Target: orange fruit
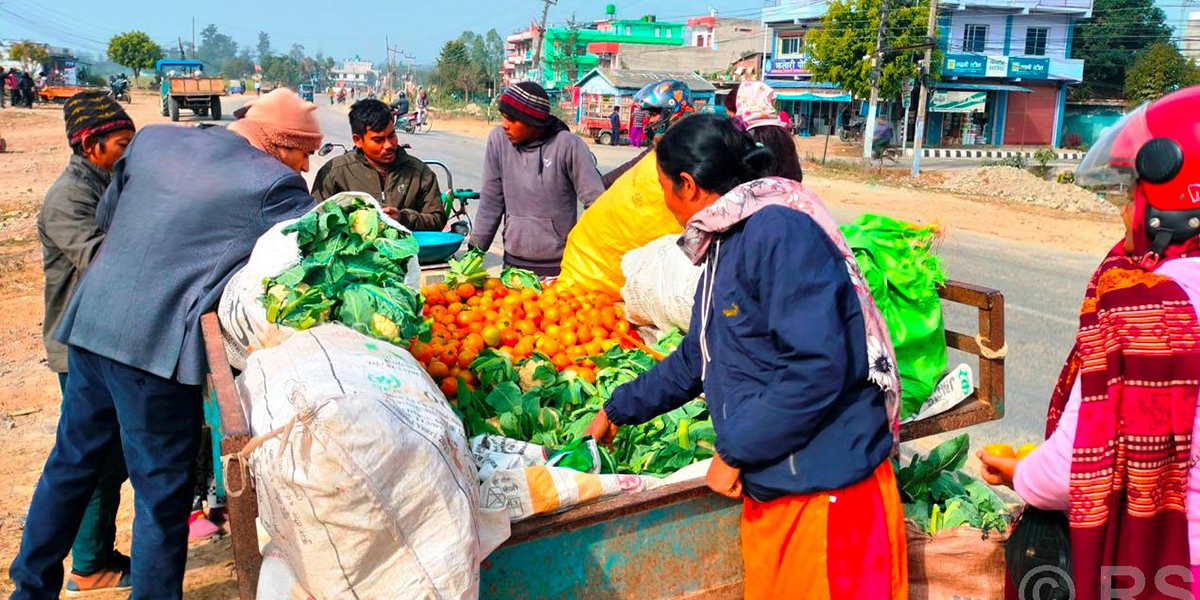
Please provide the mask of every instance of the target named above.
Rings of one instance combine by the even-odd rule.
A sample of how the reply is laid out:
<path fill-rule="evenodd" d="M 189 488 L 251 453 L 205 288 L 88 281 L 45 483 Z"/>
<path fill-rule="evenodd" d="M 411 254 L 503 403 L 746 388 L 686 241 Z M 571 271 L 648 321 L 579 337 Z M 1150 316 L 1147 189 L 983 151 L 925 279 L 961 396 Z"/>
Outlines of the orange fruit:
<path fill-rule="evenodd" d="M 514 348 L 507 346 L 505 346 L 498 349 L 498 353 L 499 352 L 505 355 L 511 359 L 515 358 L 516 356 Z"/>
<path fill-rule="evenodd" d="M 467 306 L 459 302 L 454 302 L 448 306 L 448 311 L 450 314 L 457 315 L 463 311 Z"/>
<path fill-rule="evenodd" d="M 577 341 L 580 343 L 585 344 L 592 341 L 594 339 L 594 335 L 592 329 L 586 326 L 580 326 L 577 332 Z"/>
<path fill-rule="evenodd" d="M 459 296 L 464 299 L 472 297 L 476 294 L 476 289 L 474 285 L 470 283 L 463 283 L 457 287 L 456 291 Z"/>
<path fill-rule="evenodd" d="M 545 336 L 555 339 L 559 338 L 562 332 L 562 328 L 558 324 L 554 324 L 547 326 L 544 330 Z"/>
<path fill-rule="evenodd" d="M 527 357 L 531 355 L 535 348 L 535 344 L 531 337 L 525 337 L 518 341 L 514 348 L 515 353 L 520 357 Z"/>
<path fill-rule="evenodd" d="M 989 444 L 983 448 L 983 452 L 1002 458 L 1016 458 L 1016 453 L 1011 445 L 1004 443 L 999 443 L 997 444 Z"/>
<path fill-rule="evenodd" d="M 456 378 L 446 377 L 442 382 L 440 388 L 443 393 L 450 399 L 457 399 L 458 383 Z"/>
<path fill-rule="evenodd" d="M 561 343 L 564 347 L 570 347 L 575 346 L 578 342 L 578 337 L 575 332 L 568 328 L 564 328 L 558 338 Z"/>
<path fill-rule="evenodd" d="M 578 328 L 581 322 L 574 316 L 570 316 L 572 317 L 567 317 L 562 320 L 561 324 L 564 329 L 574 330 Z"/>
<path fill-rule="evenodd" d="M 429 364 L 427 371 L 431 377 L 437 380 L 443 379 L 449 375 L 449 369 L 446 364 L 439 360 L 435 360 Z"/>
<path fill-rule="evenodd" d="M 505 297 L 504 296 L 503 305 L 509 308 L 518 307 L 521 305 L 522 301 L 521 297 L 518 295 L 509 295 Z"/>
<path fill-rule="evenodd" d="M 535 290 L 526 288 L 521 291 L 520 296 L 523 301 L 530 301 L 536 299 L 538 295 Z"/>
<path fill-rule="evenodd" d="M 467 328 L 468 332 L 477 334 L 482 332 L 484 328 L 484 324 L 480 321 L 476 321 L 469 324 Z"/>
<path fill-rule="evenodd" d="M 574 362 L 584 358 L 587 354 L 583 346 L 573 345 L 566 347 L 565 354 Z"/>
<path fill-rule="evenodd" d="M 600 341 L 597 340 L 586 343 L 584 346 L 585 351 L 588 356 L 597 356 L 603 353 L 603 349 Z"/>
<path fill-rule="evenodd" d="M 551 306 L 543 308 L 543 324 L 550 324 L 557 323 L 561 317 L 561 313 L 558 307 L 554 306 Z"/>
<path fill-rule="evenodd" d="M 467 306 L 474 308 L 478 307 L 481 299 L 478 295 L 468 298 L 466 302 Z"/>
<path fill-rule="evenodd" d="M 565 353 L 561 353 L 554 354 L 551 360 L 555 367 L 562 371 L 573 364 L 569 357 Z"/>
<path fill-rule="evenodd" d="M 462 346 L 463 351 L 477 353 L 483 349 L 486 345 L 482 335 L 475 333 L 469 333 L 464 339 Z"/>
<path fill-rule="evenodd" d="M 628 321 L 621 320 L 616 322 L 615 332 L 622 334 L 629 334 L 631 327 Z"/>
<path fill-rule="evenodd" d="M 435 306 L 430 309 L 430 316 L 436 321 L 446 314 L 447 310 L 446 307 L 438 305 L 440 306 Z"/>
<path fill-rule="evenodd" d="M 1025 458 L 1032 452 L 1037 449 L 1037 445 L 1032 443 L 1028 443 L 1019 447 L 1016 451 L 1016 458 L 1020 460 Z"/>
<path fill-rule="evenodd" d="M 501 334 L 501 340 L 503 345 L 513 347 L 519 342 L 521 335 L 514 329 L 509 328 L 502 331 Z"/>
<path fill-rule="evenodd" d="M 458 355 L 457 349 L 453 346 L 446 346 L 437 358 L 439 360 L 447 365 L 452 365 L 457 363 Z"/>
<path fill-rule="evenodd" d="M 458 313 L 456 320 L 457 324 L 462 327 L 468 326 L 475 318 L 472 311 L 463 311 Z"/>
<path fill-rule="evenodd" d="M 484 290 L 491 291 L 504 286 L 501 280 L 497 278 L 488 278 L 484 283 Z"/>
<path fill-rule="evenodd" d="M 585 367 L 581 367 L 579 372 L 582 378 L 589 383 L 595 384 L 596 380 L 596 371 L 592 368 Z"/>
<path fill-rule="evenodd" d="M 594 326 L 591 331 L 593 340 L 598 342 L 609 338 L 609 331 L 604 328 L 599 326 Z"/>
<path fill-rule="evenodd" d="M 484 314 L 484 320 L 488 323 L 494 323 L 500 319 L 500 316 L 498 312 L 494 310 L 487 310 Z"/>
<path fill-rule="evenodd" d="M 488 326 L 483 329 L 481 336 L 486 346 L 490 348 L 495 348 L 501 344 L 501 330 L 495 326 Z"/>
<path fill-rule="evenodd" d="M 604 339 L 599 342 L 601 348 L 603 352 L 606 352 L 613 347 L 618 345 L 617 341 L 610 339 Z"/>
<path fill-rule="evenodd" d="M 560 344 L 552 338 L 548 337 L 543 337 L 538 339 L 535 345 L 536 350 L 550 356 L 557 354 L 561 349 Z"/>
<path fill-rule="evenodd" d="M 459 354 L 457 364 L 460 369 L 468 369 L 476 357 L 475 353 L 468 351 L 464 351 Z"/>
<path fill-rule="evenodd" d="M 535 334 L 538 330 L 536 325 L 532 321 L 525 319 L 527 320 L 521 320 L 515 323 L 515 329 L 523 336 L 527 336 Z"/>

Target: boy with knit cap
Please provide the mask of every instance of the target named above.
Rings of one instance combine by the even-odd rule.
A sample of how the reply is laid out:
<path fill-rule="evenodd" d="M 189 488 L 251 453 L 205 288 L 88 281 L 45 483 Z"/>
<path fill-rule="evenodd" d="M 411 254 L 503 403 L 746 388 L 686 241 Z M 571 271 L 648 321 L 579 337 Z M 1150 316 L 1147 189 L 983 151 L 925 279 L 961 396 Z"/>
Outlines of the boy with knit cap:
<path fill-rule="evenodd" d="M 48 190 L 37 221 L 45 274 L 43 334 L 49 368 L 57 374 L 60 390 L 65 390 L 68 376 L 66 347 L 53 339 L 52 334 L 83 272 L 96 255 L 105 236 L 95 224 L 96 207 L 111 178 L 111 172 L 133 137 L 134 123 L 118 103 L 102 91 L 84 91 L 73 96 L 63 105 L 67 139 L 73 153 L 64 171 Z M 85 510 L 71 550 L 72 572 L 66 587 L 67 595 L 111 589 L 130 588 L 129 559 L 115 550 L 116 518 L 119 509 L 121 487 L 127 478 L 120 443 L 112 443 L 106 452 L 97 483 Z"/>
<path fill-rule="evenodd" d="M 504 219 L 504 264 L 530 270 L 543 277 L 558 275 L 568 234 L 577 222 L 579 203 L 588 208 L 604 190 L 594 159 L 583 140 L 571 132 L 565 123 L 550 114 L 550 102 L 543 88 L 536 83 L 524 82 L 505 89 L 498 104 L 503 124 L 494 129 L 488 137 L 479 207 L 470 246 L 489 249 Z"/>
<path fill-rule="evenodd" d="M 104 235 L 103 250 L 94 255 L 54 333 L 54 339 L 67 345 L 68 376 L 56 441 L 34 492 L 19 553 L 9 572 L 16 587 L 10 600 L 57 599 L 63 578 L 62 566 L 112 443 L 121 444 L 135 495 L 131 575 L 133 600 L 181 600 L 201 416 L 200 387 L 208 370 L 199 317 L 214 306 L 230 277 L 245 264 L 258 238 L 276 223 L 301 216 L 316 205 L 300 175 L 322 140 L 312 104 L 303 102 L 294 92 L 282 88 L 252 103 L 241 122 L 227 128 L 153 125 L 139 131 L 115 166 L 111 182 L 96 208 L 96 224 Z"/>

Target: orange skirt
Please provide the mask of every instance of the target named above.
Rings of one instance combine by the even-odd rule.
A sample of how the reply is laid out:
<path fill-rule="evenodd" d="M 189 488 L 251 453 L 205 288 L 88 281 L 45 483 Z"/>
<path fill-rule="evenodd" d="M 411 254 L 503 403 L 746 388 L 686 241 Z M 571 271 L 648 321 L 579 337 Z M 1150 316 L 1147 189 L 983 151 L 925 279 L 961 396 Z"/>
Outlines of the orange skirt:
<path fill-rule="evenodd" d="M 868 478 L 839 490 L 788 496 L 764 503 L 745 498 L 741 527 L 742 550 L 745 569 L 745 600 L 906 600 L 908 596 L 906 537 L 903 513 L 895 476 L 890 460 L 885 460 Z"/>

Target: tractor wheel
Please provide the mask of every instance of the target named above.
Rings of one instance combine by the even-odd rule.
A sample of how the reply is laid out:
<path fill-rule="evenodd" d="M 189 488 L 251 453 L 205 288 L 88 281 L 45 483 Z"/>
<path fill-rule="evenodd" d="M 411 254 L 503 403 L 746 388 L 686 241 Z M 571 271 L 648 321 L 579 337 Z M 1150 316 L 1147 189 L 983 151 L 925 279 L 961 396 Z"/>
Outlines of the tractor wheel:
<path fill-rule="evenodd" d="M 215 121 L 220 121 L 222 116 L 220 97 L 214 96 L 210 98 L 209 112 L 211 119 Z"/>
<path fill-rule="evenodd" d="M 180 107 L 178 101 L 173 97 L 167 97 L 167 106 L 171 122 L 177 122 L 179 119 L 179 113 Z"/>
<path fill-rule="evenodd" d="M 161 116 L 165 117 L 169 115 L 167 98 L 165 97 L 160 100 L 161 110 Z"/>
<path fill-rule="evenodd" d="M 601 132 L 596 139 L 596 143 L 602 145 L 610 145 L 612 138 L 611 132 Z"/>

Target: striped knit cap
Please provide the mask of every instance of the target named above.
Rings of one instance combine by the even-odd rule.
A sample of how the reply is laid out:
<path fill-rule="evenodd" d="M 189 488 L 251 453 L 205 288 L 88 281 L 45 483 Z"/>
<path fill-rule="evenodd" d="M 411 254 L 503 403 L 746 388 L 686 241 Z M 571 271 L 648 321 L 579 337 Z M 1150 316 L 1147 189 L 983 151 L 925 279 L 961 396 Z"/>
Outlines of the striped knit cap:
<path fill-rule="evenodd" d="M 85 136 L 96 136 L 123 129 L 134 130 L 134 123 L 118 102 L 111 98 L 107 93 L 97 90 L 90 90 L 80 92 L 70 97 L 64 104 L 64 120 L 69 145 L 80 144 Z"/>
<path fill-rule="evenodd" d="M 550 113 L 551 105 L 545 90 L 535 82 L 521 82 L 505 89 L 501 96 L 499 104 L 499 111 L 511 119 L 536 127 L 546 127 L 553 121 Z"/>

